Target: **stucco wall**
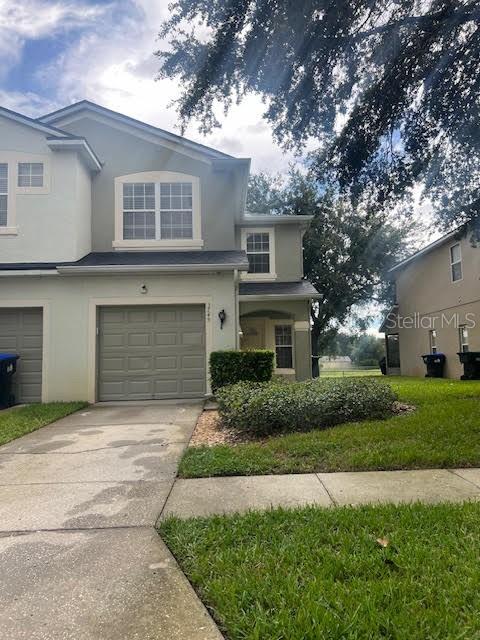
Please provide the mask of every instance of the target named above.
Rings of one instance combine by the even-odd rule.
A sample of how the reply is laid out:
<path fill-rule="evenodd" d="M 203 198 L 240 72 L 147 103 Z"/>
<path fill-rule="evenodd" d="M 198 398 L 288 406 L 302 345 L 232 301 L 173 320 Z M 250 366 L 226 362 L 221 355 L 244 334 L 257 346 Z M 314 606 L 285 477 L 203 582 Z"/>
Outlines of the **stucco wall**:
<path fill-rule="evenodd" d="M 302 380 L 311 378 L 311 339 L 309 326 L 310 318 L 309 312 L 310 306 L 309 302 L 304 300 L 300 301 L 292 300 L 288 301 L 240 301 L 240 322 L 243 315 L 250 314 L 262 315 L 269 318 L 269 313 L 273 313 L 272 317 L 278 317 L 282 315 L 294 321 L 294 359 L 295 373 L 297 380 Z"/>
<path fill-rule="evenodd" d="M 46 134 L 4 118 L 0 117 L 0 162 L 7 161 L 9 165 L 9 173 L 16 171 L 17 162 L 44 162 L 44 181 L 48 188 L 48 192 L 20 193 L 16 188 L 16 183 L 8 186 L 13 192 L 17 235 L 7 236 L 0 235 L 0 262 L 40 262 L 77 260 L 90 250 L 90 211 L 91 205 L 89 173 L 76 153 L 69 151 L 51 151 L 47 145 Z"/>
<path fill-rule="evenodd" d="M 469 350 L 480 352 L 480 247 L 473 247 L 467 237 L 460 240 L 462 255 L 463 279 L 452 283 L 450 265 L 450 247 L 458 241 L 452 240 L 413 262 L 398 273 L 396 277 L 398 312 L 400 318 L 413 318 L 413 327 L 406 326 L 410 320 L 400 320 L 400 330 L 391 329 L 387 332 L 399 334 L 401 369 L 402 375 L 424 375 L 425 367 L 420 356 L 430 352 L 429 329 L 435 329 L 437 333 L 437 349 L 447 356 L 445 373 L 447 377 L 458 378 L 463 372 L 463 367 L 459 364 L 457 353 L 460 350 L 458 324 L 476 324 L 469 327 Z"/>
<path fill-rule="evenodd" d="M 115 233 L 114 226 L 115 219 L 114 202 L 114 179 L 120 176 L 149 171 L 170 171 L 188 174 L 200 177 L 202 235 L 205 250 L 226 250 L 234 248 L 234 228 L 233 223 L 235 208 L 238 198 L 237 190 L 239 186 L 230 170 L 219 171 L 210 162 L 194 159 L 183 153 L 178 152 L 86 116 L 73 122 L 59 125 L 66 131 L 86 137 L 90 142 L 104 165 L 101 172 L 93 180 L 92 196 L 93 206 L 93 251 L 111 251 Z"/>
<path fill-rule="evenodd" d="M 236 248 L 241 249 L 242 229 L 266 228 L 272 226 L 274 227 L 275 250 L 275 270 L 278 281 L 299 281 L 303 276 L 303 257 L 301 225 L 297 223 L 272 225 L 271 223 L 263 225 L 259 223 L 251 227 L 239 226 L 236 227 L 235 236 Z"/>
<path fill-rule="evenodd" d="M 213 349 L 224 349 L 235 348 L 236 337 L 234 284 L 232 273 L 179 276 L 172 275 L 126 276 L 81 276 L 8 277 L 0 279 L 0 307 L 33 301 L 32 306 L 46 305 L 44 345 L 45 368 L 43 401 L 87 399 L 94 402 L 95 376 L 94 348 L 96 343 L 95 330 L 95 317 L 92 313 L 94 299 L 102 304 L 117 303 L 126 304 L 201 303 L 208 298 L 207 331 L 207 344 Z M 225 309 L 227 318 L 221 331 L 217 315 L 221 309 Z M 148 287 L 148 294 L 142 294 L 139 289 L 143 283 Z"/>

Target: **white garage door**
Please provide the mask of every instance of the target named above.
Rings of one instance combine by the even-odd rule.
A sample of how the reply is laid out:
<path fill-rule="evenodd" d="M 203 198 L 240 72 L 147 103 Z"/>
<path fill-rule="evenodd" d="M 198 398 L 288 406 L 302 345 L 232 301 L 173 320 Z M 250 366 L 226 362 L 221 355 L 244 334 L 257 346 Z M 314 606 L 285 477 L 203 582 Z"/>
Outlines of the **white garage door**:
<path fill-rule="evenodd" d="M 164 305 L 154 306 L 103 307 L 99 311 L 98 376 L 98 400 L 103 401 L 202 397 L 206 391 L 205 310 L 203 305 Z"/>
<path fill-rule="evenodd" d="M 43 314 L 41 308 L 11 308 L 7 309 L 0 309 L 0 352 L 12 352 L 21 356 L 17 363 L 17 371 L 14 377 L 13 392 L 17 403 L 32 403 L 41 401 L 42 383 L 42 355 L 43 333 Z"/>

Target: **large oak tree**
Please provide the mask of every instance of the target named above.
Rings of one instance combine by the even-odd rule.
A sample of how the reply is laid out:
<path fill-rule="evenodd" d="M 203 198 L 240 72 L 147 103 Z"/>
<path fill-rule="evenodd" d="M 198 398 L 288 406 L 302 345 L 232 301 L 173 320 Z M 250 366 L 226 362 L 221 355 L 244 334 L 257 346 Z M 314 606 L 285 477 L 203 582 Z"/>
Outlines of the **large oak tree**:
<path fill-rule="evenodd" d="M 216 125 L 215 106 L 219 101 L 226 108 L 250 91 L 265 98 L 265 118 L 271 123 L 275 137 L 283 146 L 302 150 L 309 138 L 318 141 L 313 164 L 317 179 L 351 198 L 357 205 L 388 209 L 409 197 L 414 186 L 422 185 L 422 194 L 430 199 L 445 229 L 466 222 L 476 224 L 480 217 L 480 3 L 476 0 L 275 0 L 175 0 L 171 6 L 171 17 L 163 26 L 161 34 L 169 43 L 167 50 L 158 53 L 161 59 L 160 77 L 177 78 L 183 89 L 177 106 L 182 123 L 197 118 L 206 132 Z"/>

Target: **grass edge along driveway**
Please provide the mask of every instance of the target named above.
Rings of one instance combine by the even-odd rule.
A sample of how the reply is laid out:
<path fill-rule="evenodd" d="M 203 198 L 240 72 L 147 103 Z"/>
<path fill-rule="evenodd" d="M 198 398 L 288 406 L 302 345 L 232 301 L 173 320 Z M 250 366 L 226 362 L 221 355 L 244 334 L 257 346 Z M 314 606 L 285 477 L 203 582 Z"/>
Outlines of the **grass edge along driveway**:
<path fill-rule="evenodd" d="M 40 404 L 33 404 L 22 406 L 0 411 L 0 446 L 36 430 L 85 407 L 87 402 L 59 402 Z"/>
<path fill-rule="evenodd" d="M 399 400 L 416 406 L 416 411 L 410 414 L 394 416 L 384 420 L 368 421 L 338 425 L 329 429 L 271 437 L 265 442 L 248 444 L 193 447 L 187 449 L 180 464 L 179 475 L 185 478 L 215 476 L 352 471 L 471 467 L 480 466 L 480 381 L 460 381 L 456 380 L 397 377 L 387 379 L 399 395 Z"/>
<path fill-rule="evenodd" d="M 448 640 L 480 637 L 480 575 L 476 560 L 480 553 L 480 504 L 467 503 L 460 505 L 389 505 L 326 509 L 311 507 L 294 510 L 277 509 L 262 513 L 183 520 L 172 518 L 161 523 L 159 532 L 196 590 L 229 640 L 318 640 L 354 640 L 376 638 L 414 638 L 418 640 Z"/>

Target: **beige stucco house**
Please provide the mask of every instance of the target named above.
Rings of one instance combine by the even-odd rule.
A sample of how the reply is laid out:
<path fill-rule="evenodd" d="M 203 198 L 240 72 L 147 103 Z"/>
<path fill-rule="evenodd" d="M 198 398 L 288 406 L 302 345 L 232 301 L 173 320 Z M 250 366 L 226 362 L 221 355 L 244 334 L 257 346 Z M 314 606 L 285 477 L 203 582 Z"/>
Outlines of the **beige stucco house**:
<path fill-rule="evenodd" d="M 473 246 L 469 236 L 453 232 L 441 238 L 395 266 L 390 272 L 396 288 L 396 303 L 385 319 L 379 331 L 385 332 L 388 373 L 422 377 L 425 373 L 425 366 L 420 355 L 432 353 L 443 353 L 446 357 L 444 376 L 458 379 L 464 372 L 457 353 L 468 351 L 480 351 L 480 246 Z"/>
<path fill-rule="evenodd" d="M 225 154 L 83 100 L 36 120 L 0 107 L 0 351 L 15 351 L 21 356 L 15 382 L 18 402 L 85 399 L 91 401 L 201 397 L 209 393 L 208 358 L 211 350 L 264 347 L 275 350 L 277 372 L 301 379 L 311 376 L 309 306 L 318 293 L 302 276 L 302 237 L 311 219 L 307 216 L 258 216 L 244 212 L 250 161 Z"/>

